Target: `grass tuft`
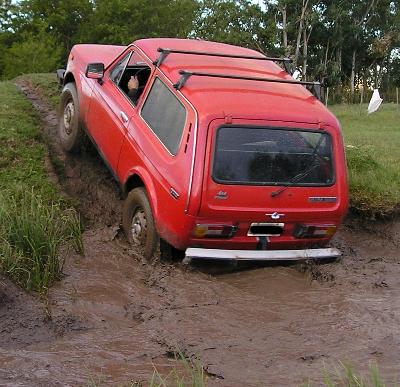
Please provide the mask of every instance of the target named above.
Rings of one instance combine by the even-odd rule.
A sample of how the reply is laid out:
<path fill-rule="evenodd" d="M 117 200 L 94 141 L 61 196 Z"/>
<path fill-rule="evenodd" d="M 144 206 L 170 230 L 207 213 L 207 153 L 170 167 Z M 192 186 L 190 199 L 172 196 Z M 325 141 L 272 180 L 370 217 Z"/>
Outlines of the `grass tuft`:
<path fill-rule="evenodd" d="M 162 376 L 155 367 L 152 377 L 148 385 L 150 387 L 165 387 L 169 386 L 178 387 L 206 387 L 207 378 L 199 359 L 198 358 L 190 359 L 186 358 L 182 352 L 175 353 L 175 359 L 177 363 L 183 365 L 184 368 L 182 372 L 176 367 L 166 376 Z"/>
<path fill-rule="evenodd" d="M 0 193 L 0 266 L 3 272 L 24 288 L 41 292 L 45 292 L 51 283 L 60 278 L 63 262 L 59 254 L 61 245 L 70 242 L 77 253 L 83 253 L 82 234 L 79 218 L 74 210 L 64 211 L 59 204 L 47 204 L 33 191 L 26 191 L 21 189 L 17 191 L 4 191 Z"/>
<path fill-rule="evenodd" d="M 324 371 L 324 385 L 327 387 L 337 387 L 341 386 L 346 387 L 385 387 L 386 385 L 381 376 L 379 370 L 378 366 L 375 364 L 371 364 L 369 367 L 369 375 L 365 376 L 360 375 L 356 372 L 351 364 L 347 362 L 339 362 L 339 368 L 334 369 L 334 372 L 327 370 L 325 366 Z"/>

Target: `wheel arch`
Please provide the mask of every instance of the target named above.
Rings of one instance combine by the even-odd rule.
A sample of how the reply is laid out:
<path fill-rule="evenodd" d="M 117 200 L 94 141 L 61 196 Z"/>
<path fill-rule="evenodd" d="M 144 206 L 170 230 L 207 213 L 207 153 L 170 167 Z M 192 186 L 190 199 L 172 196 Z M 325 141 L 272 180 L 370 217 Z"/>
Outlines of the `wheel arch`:
<path fill-rule="evenodd" d="M 63 85 L 66 85 L 68 83 L 74 83 L 76 84 L 75 78 L 72 72 L 68 72 L 65 76 L 63 81 Z"/>
<path fill-rule="evenodd" d="M 143 187 L 146 191 L 149 202 L 152 210 L 155 223 L 157 229 L 158 202 L 156 194 L 156 190 L 154 184 L 150 175 L 144 168 L 138 168 L 130 171 L 122 186 L 122 191 L 125 198 L 130 191 L 134 189 L 139 187 Z"/>

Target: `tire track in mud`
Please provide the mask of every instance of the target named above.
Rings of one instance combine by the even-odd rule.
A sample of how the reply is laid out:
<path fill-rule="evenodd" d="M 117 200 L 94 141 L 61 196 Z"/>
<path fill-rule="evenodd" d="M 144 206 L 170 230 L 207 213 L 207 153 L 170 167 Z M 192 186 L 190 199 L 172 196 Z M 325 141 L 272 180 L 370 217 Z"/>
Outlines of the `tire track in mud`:
<path fill-rule="evenodd" d="M 340 261 L 324 265 L 307 264 L 290 267 L 275 266 L 253 267 L 248 270 L 232 269 L 226 266 L 204 266 L 187 269 L 157 261 L 148 263 L 124 241 L 119 232 L 121 200 L 118 188 L 99 157 L 91 148 L 80 155 L 64 155 L 57 141 L 57 114 L 40 98 L 40 92 L 22 80 L 18 84 L 40 113 L 51 157 L 63 173 L 57 178 L 63 190 L 76 201 L 87 223 L 84 239 L 86 254 L 84 258 L 73 255 L 66 258 L 65 278 L 50 290 L 49 305 L 52 321 L 63 321 L 42 340 L 33 327 L 27 327 L 27 339 L 20 348 L 9 348 L 0 341 L 0 383 L 8 385 L 27 385 L 31 383 L 46 385 L 85 385 L 90 376 L 99 377 L 104 384 L 115 385 L 132 380 L 148 380 L 154 363 L 163 373 L 175 364 L 170 355 L 178 348 L 187 357 L 198 356 L 209 377 L 209 385 L 223 386 L 298 385 L 307 378 L 321 380 L 323 362 L 336 365 L 337 360 L 351 359 L 362 370 L 366 370 L 371 359 L 379 362 L 383 375 L 392 376 L 396 374 L 400 356 L 400 270 L 398 248 L 400 228 L 396 222 L 384 226 L 391 239 L 360 230 L 354 222 L 349 222 L 333 242 L 346 253 Z M 28 307 L 25 315 L 32 316 L 32 310 Z"/>

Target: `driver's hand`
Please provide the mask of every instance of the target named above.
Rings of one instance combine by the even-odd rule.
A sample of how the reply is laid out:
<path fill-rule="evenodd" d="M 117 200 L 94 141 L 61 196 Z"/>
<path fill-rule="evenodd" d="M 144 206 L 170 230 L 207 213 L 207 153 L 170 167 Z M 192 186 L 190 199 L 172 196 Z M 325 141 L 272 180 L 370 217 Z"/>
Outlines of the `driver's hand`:
<path fill-rule="evenodd" d="M 137 78 L 135 77 L 137 76 L 131 76 L 131 77 L 128 83 L 128 89 L 130 90 L 134 89 L 138 89 L 139 85 L 139 82 Z"/>

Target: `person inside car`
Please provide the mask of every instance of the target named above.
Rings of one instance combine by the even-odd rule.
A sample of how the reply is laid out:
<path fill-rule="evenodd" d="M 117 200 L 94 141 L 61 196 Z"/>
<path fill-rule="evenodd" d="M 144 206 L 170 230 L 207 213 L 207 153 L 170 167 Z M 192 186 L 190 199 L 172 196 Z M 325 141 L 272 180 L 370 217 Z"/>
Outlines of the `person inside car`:
<path fill-rule="evenodd" d="M 128 89 L 128 95 L 132 102 L 136 105 L 138 99 L 140 94 L 139 93 L 139 82 L 136 75 L 135 76 L 131 76 L 129 80 L 127 85 Z"/>

